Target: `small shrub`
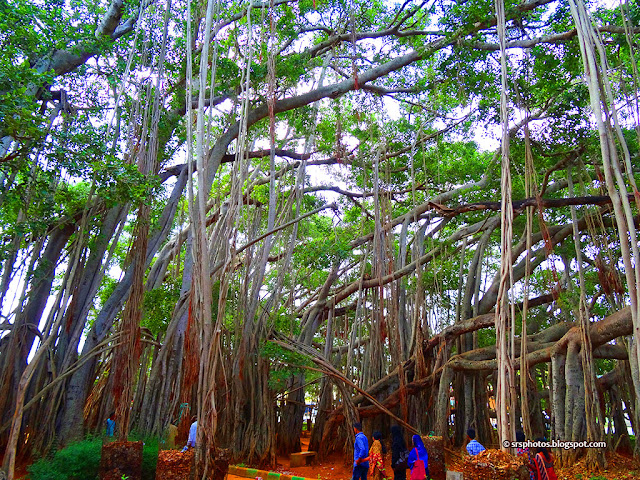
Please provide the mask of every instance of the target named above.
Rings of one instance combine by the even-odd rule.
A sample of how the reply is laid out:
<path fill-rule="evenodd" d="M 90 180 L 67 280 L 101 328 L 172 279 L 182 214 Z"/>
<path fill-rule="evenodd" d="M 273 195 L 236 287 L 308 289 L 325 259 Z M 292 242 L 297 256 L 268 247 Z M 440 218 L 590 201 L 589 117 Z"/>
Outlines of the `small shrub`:
<path fill-rule="evenodd" d="M 159 446 L 159 441 L 155 438 L 148 438 L 144 440 L 142 470 L 142 480 L 155 480 L 155 476 L 158 458 Z"/>
<path fill-rule="evenodd" d="M 102 443 L 99 438 L 89 438 L 72 444 L 56 452 L 52 456 L 40 459 L 28 467 L 29 477 L 32 480 L 93 480 L 98 478 Z"/>

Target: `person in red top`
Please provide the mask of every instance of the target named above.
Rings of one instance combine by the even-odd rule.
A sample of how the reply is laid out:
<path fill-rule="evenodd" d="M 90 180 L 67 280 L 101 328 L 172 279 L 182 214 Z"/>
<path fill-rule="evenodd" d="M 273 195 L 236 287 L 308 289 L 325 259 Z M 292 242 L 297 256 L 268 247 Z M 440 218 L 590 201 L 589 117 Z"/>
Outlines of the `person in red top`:
<path fill-rule="evenodd" d="M 536 447 L 535 463 L 537 480 L 558 480 L 553 467 L 554 461 L 553 456 L 546 447 Z M 540 438 L 535 441 L 541 442 L 545 442 L 545 438 Z"/>

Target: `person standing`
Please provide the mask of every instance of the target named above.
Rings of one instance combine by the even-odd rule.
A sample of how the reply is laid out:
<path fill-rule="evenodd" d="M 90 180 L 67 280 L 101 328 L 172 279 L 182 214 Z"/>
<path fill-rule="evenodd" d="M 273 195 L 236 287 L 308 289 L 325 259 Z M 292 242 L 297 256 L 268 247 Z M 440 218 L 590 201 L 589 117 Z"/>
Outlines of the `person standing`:
<path fill-rule="evenodd" d="M 186 446 L 183 448 L 182 452 L 186 451 L 190 448 L 195 448 L 196 446 L 197 426 L 197 417 L 193 416 L 191 420 L 192 422 L 191 426 L 190 427 L 189 434 Z"/>
<path fill-rule="evenodd" d="M 391 430 L 392 441 L 391 446 L 392 455 L 391 462 L 391 466 L 394 473 L 394 480 L 406 480 L 406 471 L 408 467 L 408 452 L 407 450 L 403 432 L 401 427 L 397 425 L 392 425 Z"/>
<path fill-rule="evenodd" d="M 175 447 L 175 442 L 176 438 L 178 435 L 178 430 L 177 426 L 172 423 L 170 423 L 167 427 L 166 438 L 165 445 L 166 449 L 174 449 Z"/>
<path fill-rule="evenodd" d="M 472 428 L 467 429 L 467 435 L 469 442 L 466 447 L 467 451 L 469 455 L 474 456 L 485 450 L 486 450 L 484 446 L 480 444 L 476 439 L 475 441 L 476 431 Z"/>
<path fill-rule="evenodd" d="M 374 440 L 370 449 L 368 459 L 370 463 L 369 474 L 373 480 L 387 480 L 387 474 L 384 468 L 384 454 L 386 454 L 386 449 L 382 442 L 382 433 L 376 430 L 373 434 Z"/>
<path fill-rule="evenodd" d="M 535 461 L 537 480 L 557 480 L 554 468 L 554 457 L 546 447 L 537 447 L 537 453 L 535 457 Z M 545 442 L 545 438 L 538 438 L 536 442 Z"/>
<path fill-rule="evenodd" d="M 532 455 L 531 450 L 527 447 L 518 447 L 516 450 L 516 455 L 524 457 L 526 461 L 530 480 L 536 480 L 535 466 L 535 462 Z M 525 441 L 526 438 L 524 433 L 521 431 L 516 431 L 516 441 L 521 443 Z"/>
<path fill-rule="evenodd" d="M 368 451 L 368 440 L 362 431 L 362 427 L 361 423 L 357 422 L 353 424 L 355 436 L 353 473 L 352 480 L 367 480 L 367 474 L 369 467 L 369 462 L 367 461 Z"/>
<path fill-rule="evenodd" d="M 423 480 L 429 478 L 428 461 L 428 454 L 420 435 L 413 435 L 412 440 L 413 444 L 413 448 L 409 454 L 408 461 L 409 468 L 411 469 L 411 480 Z"/>
<path fill-rule="evenodd" d="M 115 429 L 115 412 L 112 412 L 109 416 L 106 421 L 106 436 L 110 438 L 114 437 Z"/>

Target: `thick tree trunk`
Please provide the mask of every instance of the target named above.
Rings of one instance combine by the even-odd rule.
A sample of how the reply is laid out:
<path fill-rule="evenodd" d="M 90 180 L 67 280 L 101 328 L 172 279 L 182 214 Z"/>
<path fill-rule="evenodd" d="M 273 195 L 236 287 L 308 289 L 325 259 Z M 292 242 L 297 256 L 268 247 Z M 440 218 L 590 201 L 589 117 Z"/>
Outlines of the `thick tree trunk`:
<path fill-rule="evenodd" d="M 436 422 L 435 431 L 436 435 L 442 436 L 447 444 L 449 440 L 449 424 L 450 392 L 450 388 L 454 372 L 450 367 L 445 366 L 441 374 L 437 400 Z"/>
<path fill-rule="evenodd" d="M 488 388 L 488 373 L 478 372 L 473 376 L 474 382 L 475 405 L 473 415 L 473 426 L 477 433 L 478 440 L 485 445 L 493 444 L 497 443 L 497 439 L 490 421 L 490 415 L 489 411 L 487 394 Z"/>
<path fill-rule="evenodd" d="M 259 354 L 254 341 L 243 339 L 242 344 L 238 346 L 238 353 L 231 371 L 227 405 L 221 412 L 218 443 L 229 446 L 233 461 L 253 465 L 271 468 L 275 467 L 276 457 L 275 442 L 276 420 L 274 406 L 274 396 L 268 385 L 269 362 Z"/>
<path fill-rule="evenodd" d="M 617 385 L 613 385 L 609 391 L 609 400 L 611 411 L 611 417 L 613 425 L 614 433 L 612 437 L 612 442 L 610 443 L 617 452 L 622 452 L 628 454 L 632 454 L 632 448 L 625 419 L 621 396 Z M 609 425 L 609 429 L 611 429 L 611 425 Z"/>
<path fill-rule="evenodd" d="M 65 397 L 62 409 L 59 415 L 59 430 L 58 435 L 62 445 L 81 438 L 84 433 L 82 413 L 91 386 L 95 380 L 95 370 L 97 359 L 93 358 L 87 362 L 70 377 L 65 390 Z M 122 308 L 128 296 L 133 279 L 133 268 L 129 267 L 126 271 L 122 281 L 118 284 L 98 315 L 93 326 L 86 337 L 81 356 L 85 355 L 105 339 L 113 324 L 115 318 Z M 149 240 L 147 248 L 146 261 L 147 268 L 160 246 L 166 239 L 171 229 L 176 210 L 187 180 L 187 169 L 182 169 L 179 173 L 171 195 L 163 211 L 156 231 Z"/>
<path fill-rule="evenodd" d="M 583 424 L 582 420 L 584 413 L 583 377 L 579 353 L 579 347 L 576 342 L 571 342 L 567 347 L 566 362 L 564 376 L 566 380 L 565 405 L 565 421 L 564 428 L 565 436 L 564 440 L 577 441 L 582 430 Z M 576 450 L 568 450 L 563 452 L 562 456 L 564 464 L 570 464 L 575 462 L 577 454 Z"/>
<path fill-rule="evenodd" d="M 300 435 L 302 431 L 303 419 L 305 408 L 305 401 L 304 388 L 300 388 L 305 382 L 305 375 L 295 375 L 290 382 L 290 389 L 296 388 L 295 392 L 288 394 L 286 401 L 282 409 L 280 419 L 277 428 L 277 454 L 284 455 L 301 451 Z"/>
<path fill-rule="evenodd" d="M 85 320 L 101 281 L 103 276 L 102 263 L 109 244 L 115 233 L 118 226 L 126 217 L 129 208 L 125 206 L 117 206 L 107 211 L 103 218 L 100 230 L 91 246 L 90 252 L 83 270 L 82 277 L 78 287 L 73 294 L 72 309 L 65 323 L 65 328 L 61 330 L 56 350 L 56 369 L 61 372 L 77 359 L 77 347 L 83 330 L 85 326 Z"/>
<path fill-rule="evenodd" d="M 467 390 L 466 383 L 471 379 L 467 378 L 466 372 L 461 372 L 459 371 L 454 374 L 453 386 L 454 384 L 453 394 L 455 401 L 454 430 L 453 434 L 454 438 L 453 443 L 457 446 L 462 445 L 463 442 L 466 436 L 466 432 L 469 427 L 470 419 L 468 415 L 470 412 L 469 398 L 467 395 Z"/>
<path fill-rule="evenodd" d="M 322 381 L 320 396 L 317 406 L 317 413 L 315 423 L 311 435 L 309 446 L 309 450 L 312 451 L 320 452 L 322 438 L 329 416 L 329 412 L 332 411 L 333 403 L 333 383 L 325 377 Z"/>
<path fill-rule="evenodd" d="M 77 360 L 77 349 L 85 324 L 86 317 L 92 304 L 104 272 L 102 265 L 103 258 L 118 225 L 126 215 L 127 207 L 115 207 L 106 213 L 99 232 L 95 239 L 82 272 L 82 276 L 77 286 L 74 290 L 70 308 L 66 314 L 66 320 L 58 335 L 58 342 L 56 346 L 55 371 L 61 374 Z M 43 402 L 46 407 L 41 409 L 35 409 L 25 412 L 25 421 L 34 420 L 41 427 L 33 434 L 34 448 L 39 450 L 46 451 L 46 446 L 59 427 L 56 423 L 56 414 L 59 410 L 61 398 L 64 392 L 66 382 L 63 381 L 51 391 Z M 51 380 L 48 371 L 51 367 L 44 362 L 40 367 L 40 373 L 36 373 L 38 380 L 31 383 L 27 400 L 43 388 Z"/>
<path fill-rule="evenodd" d="M 551 358 L 551 375 L 550 384 L 552 399 L 552 438 L 559 440 L 565 438 L 565 408 L 566 382 L 564 373 L 566 362 L 566 358 L 564 354 L 560 352 L 554 352 Z"/>
<path fill-rule="evenodd" d="M 548 390 L 544 392 L 538 392 L 536 386 L 535 379 L 534 382 L 529 381 L 527 386 L 528 390 L 528 394 L 530 411 L 531 432 L 532 432 L 531 438 L 535 439 L 548 436 L 545 422 L 545 418 L 543 415 L 541 405 L 541 399 L 546 393 L 547 405 L 549 405 L 551 401 L 548 394 Z M 547 412 L 551 413 L 551 408 L 547 407 Z"/>
<path fill-rule="evenodd" d="M 295 375 L 291 381 L 290 389 L 295 389 L 282 411 L 277 430 L 277 450 L 281 455 L 300 451 L 300 437 L 302 430 L 303 419 L 305 408 L 305 379 L 304 375 Z M 334 264 L 331 271 L 318 295 L 318 300 L 302 321 L 303 329 L 299 341 L 305 345 L 312 345 L 313 338 L 322 323 L 328 296 L 331 287 L 338 277 L 339 264 Z"/>
<path fill-rule="evenodd" d="M 24 309 L 16 316 L 9 338 L 4 340 L 2 349 L 0 353 L 0 376 L 2 380 L 0 388 L 0 410 L 3 424 L 10 420 L 14 409 L 19 380 L 27 365 L 27 358 L 33 345 L 46 304 L 50 294 L 52 285 L 55 275 L 55 269 L 63 249 L 76 228 L 75 223 L 68 223 L 51 231 L 45 250 L 41 258 L 28 295 L 29 299 Z"/>
<path fill-rule="evenodd" d="M 321 380 L 320 387 L 320 397 L 317 406 L 317 411 L 315 424 L 312 431 L 309 446 L 309 450 L 318 452 L 322 438 L 322 435 L 327 418 L 327 415 L 333 404 L 333 385 L 329 377 L 325 375 Z M 330 308 L 325 337 L 324 358 L 330 363 L 334 336 L 335 308 Z M 337 357 L 340 358 L 339 352 Z"/>

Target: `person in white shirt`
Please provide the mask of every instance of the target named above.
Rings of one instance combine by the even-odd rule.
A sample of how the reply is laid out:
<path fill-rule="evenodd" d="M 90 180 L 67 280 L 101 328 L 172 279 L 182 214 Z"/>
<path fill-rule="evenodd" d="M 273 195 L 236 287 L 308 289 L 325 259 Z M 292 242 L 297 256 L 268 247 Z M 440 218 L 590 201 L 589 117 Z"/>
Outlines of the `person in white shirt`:
<path fill-rule="evenodd" d="M 197 424 L 197 417 L 193 416 L 191 420 L 192 422 L 191 426 L 190 427 L 188 439 L 186 446 L 183 448 L 182 452 L 184 452 L 188 450 L 188 448 L 195 448 L 196 446 Z"/>

